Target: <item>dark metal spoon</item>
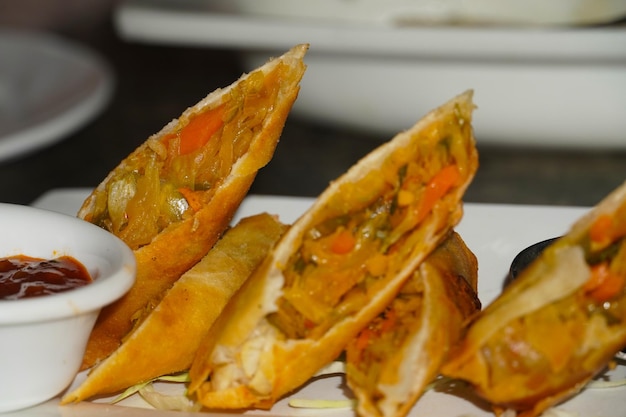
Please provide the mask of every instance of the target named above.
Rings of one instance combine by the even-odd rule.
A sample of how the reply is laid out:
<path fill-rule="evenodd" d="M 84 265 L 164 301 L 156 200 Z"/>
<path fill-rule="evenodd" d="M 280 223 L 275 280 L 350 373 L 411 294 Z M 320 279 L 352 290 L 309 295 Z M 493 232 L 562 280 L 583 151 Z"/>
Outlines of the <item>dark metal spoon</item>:
<path fill-rule="evenodd" d="M 535 259 L 542 253 L 544 249 L 554 242 L 559 237 L 555 237 L 538 242 L 524 249 L 515 256 L 512 262 L 507 276 L 504 281 L 504 287 L 508 286 L 519 274 L 522 271 Z M 615 354 L 615 357 L 622 360 L 626 360 L 626 347 Z"/>
<path fill-rule="evenodd" d="M 523 270 L 531 264 L 543 251 L 547 247 L 556 240 L 559 238 L 555 237 L 538 242 L 524 249 L 515 256 L 512 262 L 507 276 L 504 282 L 504 287 L 508 286 L 519 274 Z"/>

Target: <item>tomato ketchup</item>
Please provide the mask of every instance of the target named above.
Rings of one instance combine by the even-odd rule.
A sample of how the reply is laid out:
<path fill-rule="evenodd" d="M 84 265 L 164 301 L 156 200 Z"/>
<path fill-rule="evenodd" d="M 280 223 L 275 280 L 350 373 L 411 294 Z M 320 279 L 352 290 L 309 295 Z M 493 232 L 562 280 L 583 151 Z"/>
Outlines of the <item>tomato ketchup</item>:
<path fill-rule="evenodd" d="M 78 261 L 72 257 L 66 256 L 50 259 L 35 258 L 23 255 L 0 258 L 0 300 L 12 300 L 35 297 L 57 293 L 80 287 L 92 282 L 90 275 L 84 266 Z"/>

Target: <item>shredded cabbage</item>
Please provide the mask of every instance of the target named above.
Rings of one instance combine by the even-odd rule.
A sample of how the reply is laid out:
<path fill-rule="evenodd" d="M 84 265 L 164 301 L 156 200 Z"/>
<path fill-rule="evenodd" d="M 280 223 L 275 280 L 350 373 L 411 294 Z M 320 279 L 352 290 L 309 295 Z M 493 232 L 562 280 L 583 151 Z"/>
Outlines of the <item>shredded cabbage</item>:
<path fill-rule="evenodd" d="M 579 417 L 579 413 L 564 410 L 555 408 L 552 408 L 547 410 L 540 416 L 543 417 Z"/>
<path fill-rule="evenodd" d="M 345 362 L 341 361 L 334 361 L 322 368 L 313 376 L 315 377 L 326 376 L 336 374 L 341 374 L 345 373 L 346 366 Z"/>
<path fill-rule="evenodd" d="M 135 394 L 140 395 L 148 404 L 156 409 L 165 410 L 193 412 L 201 410 L 202 406 L 185 395 L 170 395 L 161 393 L 155 390 L 153 383 L 159 382 L 189 383 L 189 372 L 183 372 L 178 374 L 162 376 L 130 387 L 112 401 L 113 405 Z M 318 399 L 293 398 L 288 401 L 289 407 L 307 409 L 325 409 L 356 408 L 356 399 L 342 399 L 338 400 Z M 586 389 L 602 389 L 626 386 L 626 377 L 614 380 L 596 379 L 587 384 Z M 345 373 L 345 361 L 334 361 L 319 371 L 314 377 L 322 377 Z M 555 408 L 549 408 L 540 417 L 580 417 L 578 413 Z M 431 390 L 445 384 L 462 382 L 451 378 L 440 376 L 427 386 L 425 391 Z M 501 417 L 516 417 L 515 410 L 506 410 Z"/>
<path fill-rule="evenodd" d="M 133 394 L 140 393 L 141 390 L 150 385 L 154 382 L 160 381 L 165 382 L 174 382 L 185 383 L 190 381 L 188 372 L 182 372 L 182 373 L 170 375 L 161 376 L 148 381 L 143 382 L 135 385 L 128 388 L 122 393 L 111 401 L 112 404 L 115 404 L 133 395 Z"/>
<path fill-rule="evenodd" d="M 626 379 L 621 379 L 619 380 L 594 380 L 587 384 L 586 388 L 593 389 L 616 388 L 614 387 L 626 386 Z"/>
<path fill-rule="evenodd" d="M 349 399 L 341 400 L 331 400 L 309 399 L 294 398 L 289 400 L 289 406 L 296 408 L 323 409 L 351 408 L 353 409 L 356 404 L 356 400 Z"/>
<path fill-rule="evenodd" d="M 145 401 L 156 409 L 160 410 L 183 411 L 189 412 L 200 411 L 202 405 L 192 400 L 184 394 L 178 395 L 167 395 L 156 391 L 151 383 L 150 383 L 139 390 L 139 394 Z"/>
<path fill-rule="evenodd" d="M 355 408 L 356 404 L 356 400 L 350 399 L 333 400 L 321 399 L 313 399 L 293 398 L 288 401 L 290 407 L 296 408 L 321 409 Z M 314 377 L 322 377 L 345 373 L 345 361 L 334 361 L 321 369 L 316 373 Z"/>
<path fill-rule="evenodd" d="M 624 368 L 622 361 L 618 360 L 614 363 L 609 365 L 607 369 L 596 377 L 586 385 L 585 389 L 599 389 L 614 388 L 624 386 L 626 386 L 626 368 Z"/>

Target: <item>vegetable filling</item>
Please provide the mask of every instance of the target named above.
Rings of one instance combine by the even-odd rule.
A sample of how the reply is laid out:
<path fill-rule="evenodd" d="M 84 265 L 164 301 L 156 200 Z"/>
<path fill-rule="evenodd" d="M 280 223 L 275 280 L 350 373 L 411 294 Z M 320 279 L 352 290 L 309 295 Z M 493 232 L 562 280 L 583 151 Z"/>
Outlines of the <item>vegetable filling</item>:
<path fill-rule="evenodd" d="M 445 197 L 462 183 L 467 167 L 464 145 L 469 125 L 458 119 L 453 123 L 447 123 L 436 127 L 445 131 L 439 133 L 444 138 L 428 146 L 419 141 L 411 148 L 399 149 L 386 160 L 380 171 L 370 172 L 356 184 L 347 184 L 335 199 L 327 202 L 326 216 L 306 232 L 298 249 L 291 257 L 283 271 L 285 279 L 283 296 L 278 300 L 278 311 L 269 316 L 270 322 L 290 338 L 318 338 L 340 320 L 360 310 L 377 291 L 406 264 L 415 246 L 420 244 L 420 226 L 437 206 L 449 204 Z"/>
<path fill-rule="evenodd" d="M 161 231 L 173 223 L 179 222 L 191 216 L 210 200 L 215 190 L 229 174 L 234 163 L 247 152 L 254 138 L 262 128 L 265 119 L 272 111 L 272 104 L 279 93 L 279 84 L 273 80 L 287 70 L 282 63 L 270 73 L 254 72 L 247 79 L 233 88 L 220 104 L 213 108 L 201 110 L 178 121 L 178 126 L 170 133 L 158 140 L 150 140 L 145 152 L 136 152 L 127 159 L 121 169 L 116 169 L 105 191 L 98 193 L 94 211 L 88 221 L 107 229 L 121 238 L 133 249 L 146 245 Z"/>

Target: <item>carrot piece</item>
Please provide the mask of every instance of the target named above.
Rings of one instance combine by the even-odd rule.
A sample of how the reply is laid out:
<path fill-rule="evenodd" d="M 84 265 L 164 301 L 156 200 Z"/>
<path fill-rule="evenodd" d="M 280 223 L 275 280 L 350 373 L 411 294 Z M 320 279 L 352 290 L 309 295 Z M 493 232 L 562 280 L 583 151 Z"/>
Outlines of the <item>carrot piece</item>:
<path fill-rule="evenodd" d="M 199 149 L 207 143 L 210 139 L 224 124 L 223 119 L 225 112 L 225 105 L 217 107 L 195 115 L 190 119 L 188 124 L 178 133 L 180 140 L 179 151 L 180 155 L 184 155 L 190 153 Z"/>
<path fill-rule="evenodd" d="M 182 187 L 177 190 L 183 195 L 183 196 L 189 205 L 191 209 L 195 212 L 199 211 L 202 207 L 202 202 L 198 193 L 186 187 Z"/>
<path fill-rule="evenodd" d="M 367 348 L 368 345 L 372 336 L 373 336 L 373 331 L 369 328 L 364 328 L 359 334 L 357 337 L 356 344 L 356 350 L 360 352 Z"/>
<path fill-rule="evenodd" d="M 613 220 L 610 216 L 605 214 L 598 217 L 591 226 L 589 232 L 589 236 L 592 241 L 597 242 L 602 242 L 610 238 L 611 231 L 613 226 Z"/>
<path fill-rule="evenodd" d="M 583 285 L 583 290 L 596 302 L 601 303 L 609 300 L 615 297 L 623 290 L 626 283 L 625 277 L 612 272 L 607 262 L 592 266 L 590 279 Z"/>
<path fill-rule="evenodd" d="M 342 255 L 350 252 L 356 245 L 356 239 L 348 230 L 342 229 L 335 235 L 332 241 L 330 249 L 333 253 Z"/>
<path fill-rule="evenodd" d="M 591 274 L 589 278 L 582 287 L 585 292 L 590 292 L 602 285 L 602 284 L 608 275 L 609 271 L 607 263 L 603 263 L 596 265 L 591 268 Z"/>
<path fill-rule="evenodd" d="M 395 310 L 391 309 L 390 309 L 385 312 L 385 317 L 381 325 L 381 334 L 383 334 L 387 332 L 393 328 L 397 320 L 397 315 Z"/>
<path fill-rule="evenodd" d="M 460 173 L 456 165 L 450 165 L 445 167 L 440 171 L 430 180 L 425 189 L 418 212 L 418 221 L 421 222 L 437 203 L 458 181 L 460 177 Z"/>

